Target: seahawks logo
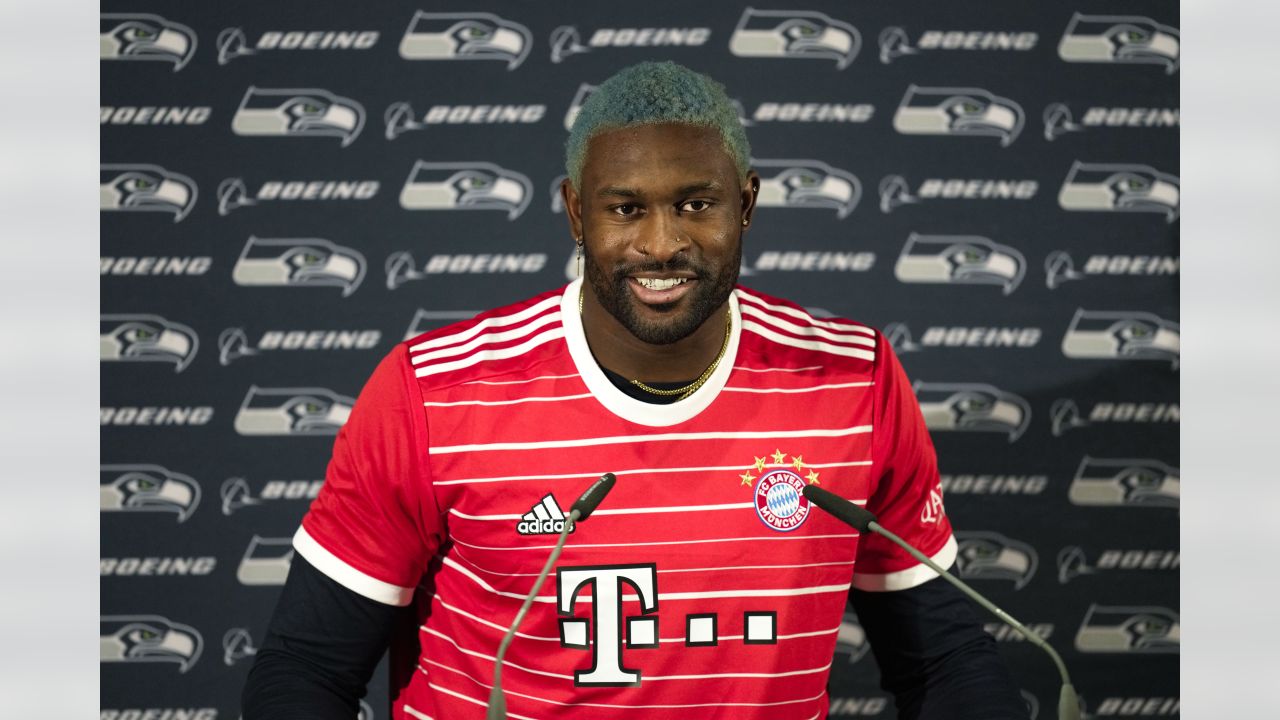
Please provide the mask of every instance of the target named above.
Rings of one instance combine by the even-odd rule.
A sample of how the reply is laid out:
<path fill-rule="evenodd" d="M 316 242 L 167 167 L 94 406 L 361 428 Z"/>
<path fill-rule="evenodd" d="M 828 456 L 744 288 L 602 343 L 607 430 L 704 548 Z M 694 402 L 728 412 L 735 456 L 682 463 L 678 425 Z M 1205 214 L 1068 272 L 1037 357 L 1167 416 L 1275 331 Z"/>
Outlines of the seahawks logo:
<path fill-rule="evenodd" d="M 494 210 L 505 211 L 509 220 L 514 220 L 522 214 L 532 198 L 532 184 L 527 176 L 487 162 L 430 162 L 419 160 L 413 165 L 400 194 L 400 205 L 407 210 Z"/>
<path fill-rule="evenodd" d="M 525 60 L 532 46 L 532 36 L 528 28 L 523 25 L 505 20 L 494 14 L 482 12 L 458 13 L 432 13 L 418 10 L 411 19 L 399 46 L 400 56 L 407 60 L 494 60 L 506 62 L 508 70 L 514 70 Z"/>
<path fill-rule="evenodd" d="M 1086 653 L 1178 653 L 1180 648 L 1180 615 L 1171 609 L 1153 606 L 1107 606 L 1091 604 L 1076 635 L 1074 643 L 1077 650 Z"/>
<path fill-rule="evenodd" d="M 857 56 L 861 45 L 861 34 L 852 24 L 832 19 L 823 13 L 811 11 L 765 10 L 746 8 L 731 36 L 729 46 L 732 54 L 739 57 L 806 59 L 828 59 L 836 61 L 836 69 L 842 70 L 849 66 Z"/>
<path fill-rule="evenodd" d="M 235 417 L 234 426 L 238 434 L 248 436 L 333 436 L 345 424 L 355 403 L 354 399 L 323 388 L 261 388 L 255 385 L 249 389 Z"/>
<path fill-rule="evenodd" d="M 100 358 L 102 362 L 165 362 L 174 364 L 176 372 L 182 372 L 193 361 L 199 346 L 198 336 L 190 327 L 169 321 L 157 315 L 139 314 L 109 314 L 100 316 Z"/>
<path fill-rule="evenodd" d="M 241 584 L 249 586 L 276 586 L 284 584 L 295 552 L 290 538 L 265 538 L 254 534 L 237 569 L 236 577 Z"/>
<path fill-rule="evenodd" d="M 1087 163 L 1076 161 L 1072 166 L 1059 192 L 1058 199 L 1060 207 L 1069 211 L 1127 212 L 1151 212 L 1165 215 L 1166 222 L 1172 223 L 1178 218 L 1180 201 L 1180 182 L 1177 176 L 1160 172 L 1149 166 L 1136 164 Z"/>
<path fill-rule="evenodd" d="M 1177 28 L 1160 24 L 1150 18 L 1139 16 L 1127 16 L 1087 15 L 1076 13 L 1069 22 L 1059 43 L 1058 54 L 1064 61 L 1084 63 L 1119 63 L 1154 64 L 1164 66 L 1166 74 L 1172 74 L 1178 70 L 1180 51 L 1180 35 Z"/>
<path fill-rule="evenodd" d="M 1030 422 L 1031 412 L 1029 403 L 1021 397 L 987 384 L 959 383 L 931 383 L 917 382 L 913 385 L 927 428 L 932 431 L 990 432 L 1006 434 L 1011 444 L 1023 434 Z"/>
<path fill-rule="evenodd" d="M 155 14 L 118 13 L 102 13 L 100 17 L 100 60 L 157 61 L 172 63 L 174 72 L 181 70 L 193 58 L 197 45 L 197 36 L 189 26 L 169 21 Z"/>
<path fill-rule="evenodd" d="M 1178 368 L 1180 353 L 1180 329 L 1178 323 L 1163 319 L 1151 313 L 1135 311 L 1089 311 L 1078 308 L 1062 340 L 1062 352 L 1067 357 L 1083 359 L 1156 360 L 1169 361 L 1174 370 Z"/>
<path fill-rule="evenodd" d="M 1014 248 L 996 243 L 985 237 L 973 236 L 923 235 L 911 233 L 895 265 L 895 275 L 901 283 L 989 284 L 1001 286 L 1005 295 L 1012 293 L 1024 278 L 1026 262 L 1024 256 Z"/>
<path fill-rule="evenodd" d="M 768 160 L 752 159 L 752 166 L 761 173 L 761 181 L 757 201 L 758 206 L 771 207 L 833 209 L 839 219 L 845 218 L 856 208 L 861 197 L 861 184 L 858 178 L 851 173 L 831 166 L 821 161 L 806 159 L 782 160 Z"/>
<path fill-rule="evenodd" d="M 158 512 L 175 514 L 179 523 L 185 522 L 200 504 L 201 486 L 189 476 L 170 471 L 160 465 L 142 464 L 107 464 L 100 466 L 100 511 L 105 512 Z"/>
<path fill-rule="evenodd" d="M 102 164 L 100 168 L 100 209 L 105 212 L 164 212 L 172 214 L 175 223 L 184 219 L 194 207 L 198 193 L 196 183 L 188 176 L 169 171 L 157 165 L 145 164 Z"/>
<path fill-rule="evenodd" d="M 1038 564 L 1038 555 L 1030 545 L 993 532 L 970 531 L 955 533 L 958 546 L 956 561 L 956 572 L 959 577 L 967 579 L 991 579 L 1012 581 L 1015 590 L 1020 590 L 1028 584 L 1035 574 Z"/>
<path fill-rule="evenodd" d="M 203 643 L 200 633 L 191 626 L 174 622 L 160 615 L 107 615 L 100 618 L 100 662 L 105 663 L 125 662 L 130 663 L 163 662 L 178 664 L 180 673 L 185 673 L 199 660 Z"/>
<path fill-rule="evenodd" d="M 1024 114 L 1020 105 L 1009 99 L 996 96 L 981 88 L 947 87 L 922 87 L 912 84 L 906 91 L 893 118 L 893 126 L 899 134 L 922 135 L 989 136 L 999 138 L 1002 147 L 1006 147 L 1016 140 L 1024 125 Z"/>
<path fill-rule="evenodd" d="M 364 256 L 356 250 L 337 245 L 327 240 L 313 238 L 266 239 L 250 236 L 232 270 L 234 283 L 243 286 L 298 287 L 336 286 L 342 288 L 342 297 L 348 297 L 358 289 L 365 275 L 366 263 Z"/>
<path fill-rule="evenodd" d="M 359 135 L 365 122 L 365 110 L 359 102 L 319 89 L 268 89 L 249 86 L 232 119 L 232 130 L 237 135 L 248 136 L 339 137 L 342 147 L 348 147 Z"/>
<path fill-rule="evenodd" d="M 1072 504 L 1082 506 L 1128 506 L 1178 509 L 1180 504 L 1180 479 L 1178 470 L 1154 459 L 1102 459 L 1084 456 L 1069 488 L 1068 497 Z"/>

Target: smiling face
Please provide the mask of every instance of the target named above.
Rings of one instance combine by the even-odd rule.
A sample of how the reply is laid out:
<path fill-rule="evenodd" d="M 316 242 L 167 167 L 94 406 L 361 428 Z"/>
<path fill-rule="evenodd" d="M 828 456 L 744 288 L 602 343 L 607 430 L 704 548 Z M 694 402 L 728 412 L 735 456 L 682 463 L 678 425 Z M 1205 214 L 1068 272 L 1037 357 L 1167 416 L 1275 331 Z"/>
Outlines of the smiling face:
<path fill-rule="evenodd" d="M 733 160 L 725 150 L 718 130 L 693 125 L 657 124 L 603 132 L 590 141 L 578 191 L 565 181 L 564 196 L 574 236 L 582 238 L 586 287 L 595 300 L 634 337 L 651 345 L 669 345 L 690 336 L 725 304 L 738 277 L 744 221 L 754 207 L 755 189 L 745 189 Z M 750 172 L 747 187 L 758 187 L 758 178 Z"/>

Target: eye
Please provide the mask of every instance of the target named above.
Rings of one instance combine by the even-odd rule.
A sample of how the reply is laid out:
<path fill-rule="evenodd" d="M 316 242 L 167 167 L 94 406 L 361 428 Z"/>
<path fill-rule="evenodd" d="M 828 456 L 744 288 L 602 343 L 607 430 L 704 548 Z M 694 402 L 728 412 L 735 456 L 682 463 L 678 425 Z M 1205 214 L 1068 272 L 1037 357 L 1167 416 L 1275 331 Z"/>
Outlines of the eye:
<path fill-rule="evenodd" d="M 978 104 L 970 102 L 964 102 L 959 106 L 963 112 L 970 114 L 980 112 L 982 108 Z"/>
<path fill-rule="evenodd" d="M 611 208 L 612 212 L 623 217 L 633 217 L 639 214 L 640 209 L 638 205 L 632 204 L 622 204 Z"/>
<path fill-rule="evenodd" d="M 304 407 L 308 413 L 316 413 L 321 412 L 322 408 L 319 404 L 313 403 L 306 403 Z"/>
<path fill-rule="evenodd" d="M 711 203 L 705 200 L 689 200 L 682 203 L 679 207 L 680 211 L 694 213 L 701 212 L 707 209 L 711 206 Z"/>

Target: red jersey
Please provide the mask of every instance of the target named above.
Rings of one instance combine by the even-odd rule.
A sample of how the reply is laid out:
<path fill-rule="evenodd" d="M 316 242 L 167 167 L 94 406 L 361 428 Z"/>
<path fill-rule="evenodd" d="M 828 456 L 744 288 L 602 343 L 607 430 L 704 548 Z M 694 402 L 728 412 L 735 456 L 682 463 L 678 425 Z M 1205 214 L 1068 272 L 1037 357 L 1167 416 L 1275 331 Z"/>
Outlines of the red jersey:
<path fill-rule="evenodd" d="M 415 667 L 393 681 L 393 716 L 399 720 L 483 718 L 498 646 L 552 548 L 571 503 L 603 473 L 613 472 L 618 483 L 588 521 L 578 523 L 505 658 L 503 682 L 511 718 L 825 718 L 826 683 L 849 587 L 879 591 L 914 587 L 935 574 L 878 536 L 864 537 L 811 505 L 799 492 L 811 482 L 867 507 L 888 527 L 947 567 L 957 550 L 943 505 L 934 452 L 909 383 L 882 335 L 848 320 L 816 319 L 796 305 L 739 287 L 730 298 L 732 328 L 725 357 L 704 385 L 685 400 L 655 405 L 629 397 L 613 385 L 590 355 L 578 309 L 578 283 L 420 336 L 397 346 L 374 372 L 337 439 L 324 486 L 294 538 L 295 549 L 319 570 L 351 590 L 381 602 L 405 606 L 415 599 L 421 621 Z"/>

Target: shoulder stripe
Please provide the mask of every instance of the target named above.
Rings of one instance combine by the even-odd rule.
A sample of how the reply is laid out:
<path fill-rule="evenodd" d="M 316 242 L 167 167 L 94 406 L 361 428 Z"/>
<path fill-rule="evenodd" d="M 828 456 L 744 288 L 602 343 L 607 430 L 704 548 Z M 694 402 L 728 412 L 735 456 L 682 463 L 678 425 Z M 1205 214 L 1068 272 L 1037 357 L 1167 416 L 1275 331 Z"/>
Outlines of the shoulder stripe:
<path fill-rule="evenodd" d="M 572 395 L 543 397 L 543 396 L 520 398 L 501 401 L 482 401 L 478 400 L 447 402 L 423 402 L 424 407 L 448 407 L 471 406 L 502 406 L 533 402 L 555 402 L 582 399 L 593 397 L 590 393 Z"/>
<path fill-rule="evenodd" d="M 562 375 L 550 375 L 518 380 L 508 381 L 475 380 L 462 384 L 465 385 L 479 384 L 488 385 L 504 385 L 527 384 L 543 380 L 565 379 L 579 377 L 581 376 L 577 373 Z"/>
<path fill-rule="evenodd" d="M 521 355 L 541 345 L 551 341 L 563 338 L 565 334 L 563 326 L 556 326 L 518 345 L 498 349 L 484 350 L 454 361 L 420 367 L 415 370 L 415 376 L 421 377 L 450 372 L 473 366 L 482 362 L 507 359 Z"/>
<path fill-rule="evenodd" d="M 435 455 L 481 451 L 515 451 L 541 449 L 583 447 L 645 442 L 778 438 L 793 438 L 840 437 L 871 432 L 871 425 L 859 425 L 854 427 L 827 429 L 821 428 L 797 430 L 775 430 L 740 432 L 715 432 L 659 433 L 644 435 L 613 436 L 545 441 L 513 442 L 430 447 L 429 454 Z"/>
<path fill-rule="evenodd" d="M 784 335 L 755 322 L 744 319 L 742 323 L 742 331 L 751 331 L 779 344 L 804 349 L 860 359 L 873 362 L 876 354 L 872 351 L 832 344 L 820 341 L 804 340 Z"/>
<path fill-rule="evenodd" d="M 750 316 L 776 328 L 795 334 L 805 336 L 815 336 L 839 343 L 847 343 L 874 348 L 876 344 L 874 338 L 861 334 L 839 333 L 824 329 L 816 325 L 805 327 L 767 313 L 748 304 L 742 304 L 741 308 L 743 317 Z"/>
<path fill-rule="evenodd" d="M 553 312 L 542 316 L 517 328 L 509 330 L 479 335 L 464 344 L 454 345 L 429 352 L 420 353 L 411 357 L 411 364 L 416 365 L 429 361 L 441 358 L 467 354 L 484 345 L 495 344 L 527 336 L 542 327 L 560 320 L 560 312 Z"/>
<path fill-rule="evenodd" d="M 408 348 L 411 353 L 458 343 L 464 342 L 490 328 L 507 326 L 521 322 L 561 303 L 558 295 L 546 299 L 522 310 L 512 314 L 487 318 L 464 330 L 454 334 L 430 338 Z"/>
<path fill-rule="evenodd" d="M 739 299 L 760 307 L 804 321 L 818 327 L 822 327 L 831 330 L 862 333 L 871 337 L 875 337 L 875 330 L 871 328 L 848 321 L 823 320 L 814 317 L 810 314 L 794 308 L 768 302 L 749 292 L 739 288 L 738 293 Z"/>

